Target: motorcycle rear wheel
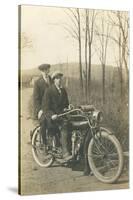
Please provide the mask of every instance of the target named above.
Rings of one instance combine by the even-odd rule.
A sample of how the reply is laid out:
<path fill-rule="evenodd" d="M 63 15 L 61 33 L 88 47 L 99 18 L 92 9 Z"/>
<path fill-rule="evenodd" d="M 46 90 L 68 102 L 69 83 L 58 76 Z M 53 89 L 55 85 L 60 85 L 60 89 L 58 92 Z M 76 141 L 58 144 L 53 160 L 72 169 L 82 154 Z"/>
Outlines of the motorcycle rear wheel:
<path fill-rule="evenodd" d="M 94 138 L 91 139 L 89 144 L 88 145 L 88 161 L 91 169 L 96 178 L 102 182 L 107 183 L 115 183 L 118 179 L 120 176 L 122 172 L 124 163 L 123 152 L 120 144 L 116 137 L 112 134 L 110 134 L 104 130 L 102 130 L 101 133 L 97 133 Z"/>
<path fill-rule="evenodd" d="M 33 157 L 35 161 L 39 166 L 44 167 L 46 168 L 51 166 L 53 164 L 54 160 L 54 159 L 53 155 L 49 154 L 49 151 L 47 155 L 45 155 L 43 146 L 42 139 L 40 133 L 40 127 L 39 127 L 37 128 L 36 128 L 33 134 L 32 141 L 32 151 Z"/>

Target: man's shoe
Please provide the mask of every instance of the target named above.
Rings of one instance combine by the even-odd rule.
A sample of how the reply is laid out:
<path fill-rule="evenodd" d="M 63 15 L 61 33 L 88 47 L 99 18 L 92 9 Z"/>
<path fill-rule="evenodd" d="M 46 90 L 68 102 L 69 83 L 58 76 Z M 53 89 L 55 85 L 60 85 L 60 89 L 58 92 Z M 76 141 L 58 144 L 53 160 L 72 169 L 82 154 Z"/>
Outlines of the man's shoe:
<path fill-rule="evenodd" d="M 84 171 L 83 175 L 85 176 L 89 176 L 90 174 L 90 172 L 88 171 Z"/>
<path fill-rule="evenodd" d="M 86 176 L 93 176 L 93 175 L 92 171 L 84 171 L 83 175 Z"/>

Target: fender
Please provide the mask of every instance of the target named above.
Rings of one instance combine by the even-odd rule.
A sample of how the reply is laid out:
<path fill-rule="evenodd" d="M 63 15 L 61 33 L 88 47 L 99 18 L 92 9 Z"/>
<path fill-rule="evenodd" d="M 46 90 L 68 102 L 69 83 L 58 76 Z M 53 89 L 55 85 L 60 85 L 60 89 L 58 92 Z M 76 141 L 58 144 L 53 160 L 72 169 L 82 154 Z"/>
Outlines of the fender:
<path fill-rule="evenodd" d="M 104 131 L 108 133 L 109 135 L 113 135 L 113 132 L 112 132 L 106 128 L 102 127 L 100 127 L 100 131 Z"/>

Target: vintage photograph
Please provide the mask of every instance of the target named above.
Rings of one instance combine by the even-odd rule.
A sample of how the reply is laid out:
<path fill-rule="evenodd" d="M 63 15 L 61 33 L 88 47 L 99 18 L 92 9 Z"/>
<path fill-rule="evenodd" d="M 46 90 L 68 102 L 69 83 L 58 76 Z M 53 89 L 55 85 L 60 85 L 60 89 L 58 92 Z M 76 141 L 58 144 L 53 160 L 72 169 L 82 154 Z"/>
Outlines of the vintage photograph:
<path fill-rule="evenodd" d="M 105 10 L 84 8 L 56 7 L 51 7 L 32 5 L 18 5 L 19 17 L 19 29 L 18 33 L 19 45 L 19 148 L 19 194 L 26 195 L 96 191 L 123 189 L 129 189 L 129 28 L 129 12 L 117 10 Z"/>

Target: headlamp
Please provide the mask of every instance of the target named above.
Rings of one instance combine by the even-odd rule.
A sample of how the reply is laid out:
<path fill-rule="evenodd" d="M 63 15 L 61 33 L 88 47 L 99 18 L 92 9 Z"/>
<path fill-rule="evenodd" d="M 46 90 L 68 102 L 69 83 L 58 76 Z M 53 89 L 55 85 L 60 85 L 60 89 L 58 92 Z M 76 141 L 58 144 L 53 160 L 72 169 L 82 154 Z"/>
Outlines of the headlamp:
<path fill-rule="evenodd" d="M 93 113 L 93 120 L 97 121 L 98 122 L 102 122 L 103 120 L 103 113 L 101 111 L 95 110 Z"/>

